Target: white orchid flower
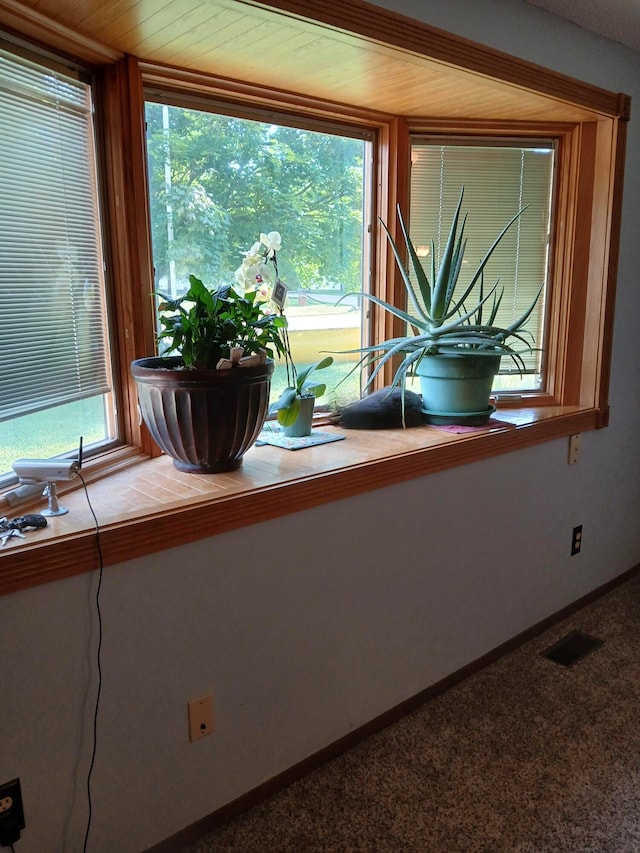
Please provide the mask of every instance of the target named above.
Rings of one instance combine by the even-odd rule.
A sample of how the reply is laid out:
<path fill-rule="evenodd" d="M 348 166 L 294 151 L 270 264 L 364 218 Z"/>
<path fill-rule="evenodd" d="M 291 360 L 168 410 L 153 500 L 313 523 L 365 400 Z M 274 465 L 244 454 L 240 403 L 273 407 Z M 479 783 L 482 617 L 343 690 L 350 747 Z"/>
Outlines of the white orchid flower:
<path fill-rule="evenodd" d="M 261 263 L 256 274 L 256 281 L 260 276 L 260 280 L 270 282 L 272 278 L 272 271 L 270 267 L 265 263 Z"/>
<path fill-rule="evenodd" d="M 280 233 L 276 231 L 272 231 L 267 234 L 263 233 L 260 234 L 260 242 L 267 248 L 267 255 L 269 259 L 273 258 L 274 254 L 281 249 L 282 241 Z"/>
<path fill-rule="evenodd" d="M 264 282 L 256 287 L 256 292 L 257 294 L 256 301 L 261 302 L 268 302 L 270 299 L 270 289 L 268 285 Z"/>
<path fill-rule="evenodd" d="M 246 282 L 245 271 L 242 266 L 235 271 L 234 276 L 237 282 L 242 288 L 244 290 L 246 287 Z"/>
<path fill-rule="evenodd" d="M 245 291 L 257 289 L 266 283 L 270 282 L 272 277 L 270 268 L 260 259 L 258 263 L 252 263 L 249 258 L 245 258 L 241 266 L 236 270 L 235 275 L 236 281 L 242 286 Z"/>
<path fill-rule="evenodd" d="M 269 299 L 269 284 L 272 280 L 272 268 L 267 262 L 272 261 L 275 268 L 275 253 L 281 249 L 282 239 L 280 233 L 275 230 L 266 234 L 261 232 L 259 241 L 254 243 L 249 250 L 239 253 L 243 256 L 242 265 L 234 272 L 235 280 L 244 292 L 256 290 L 259 295 L 259 299 Z"/>
<path fill-rule="evenodd" d="M 256 265 L 260 264 L 262 260 L 262 256 L 260 252 L 260 242 L 255 242 L 249 251 L 240 253 L 244 256 L 243 265 L 248 264 L 252 265 Z"/>

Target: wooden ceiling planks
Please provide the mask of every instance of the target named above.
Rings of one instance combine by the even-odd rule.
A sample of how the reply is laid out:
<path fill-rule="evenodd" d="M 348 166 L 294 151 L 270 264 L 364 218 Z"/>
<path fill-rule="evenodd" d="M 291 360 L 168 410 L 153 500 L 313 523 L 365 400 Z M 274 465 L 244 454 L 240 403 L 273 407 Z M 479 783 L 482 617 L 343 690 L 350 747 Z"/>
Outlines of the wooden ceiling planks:
<path fill-rule="evenodd" d="M 36 10 L 80 35 L 119 52 L 131 54 L 146 62 L 168 65 L 288 91 L 390 114 L 444 118 L 578 121 L 597 117 L 597 109 L 570 102 L 571 81 L 549 71 L 543 81 L 548 93 L 536 92 L 536 68 L 512 59 L 513 73 L 505 56 L 451 35 L 449 62 L 444 60 L 447 34 L 413 22 L 423 41 L 437 58 L 421 55 L 415 35 L 406 43 L 406 19 L 356 0 L 336 5 L 323 0 L 280 0 L 267 4 L 253 0 L 82 0 L 0 0 L 0 23 L 3 5 Z M 491 77 L 493 66 L 509 76 L 522 79 L 519 85 Z M 486 73 L 464 67 L 467 57 L 478 68 L 485 61 Z M 596 108 L 600 105 L 597 95 L 591 96 Z"/>

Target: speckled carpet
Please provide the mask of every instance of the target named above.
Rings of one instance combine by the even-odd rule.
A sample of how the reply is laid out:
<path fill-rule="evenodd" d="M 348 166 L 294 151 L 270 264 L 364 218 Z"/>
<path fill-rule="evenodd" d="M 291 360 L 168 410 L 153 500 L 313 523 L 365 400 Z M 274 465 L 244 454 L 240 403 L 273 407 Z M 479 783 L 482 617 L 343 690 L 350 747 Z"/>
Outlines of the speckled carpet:
<path fill-rule="evenodd" d="M 632 853 L 640 853 L 640 577 L 636 577 L 458 685 L 428 702 L 421 708 L 188 848 L 183 853 L 348 853 L 355 850 L 376 853 Z M 567 669 L 540 654 L 575 628 L 605 641 L 602 646 Z"/>

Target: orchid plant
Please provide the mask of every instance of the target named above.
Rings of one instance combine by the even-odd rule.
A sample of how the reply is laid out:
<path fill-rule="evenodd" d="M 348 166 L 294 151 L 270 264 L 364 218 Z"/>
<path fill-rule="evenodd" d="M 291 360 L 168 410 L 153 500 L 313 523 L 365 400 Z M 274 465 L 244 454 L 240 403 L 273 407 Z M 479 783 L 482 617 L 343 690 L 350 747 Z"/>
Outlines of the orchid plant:
<path fill-rule="evenodd" d="M 235 272 L 236 281 L 246 290 L 254 289 L 260 294 L 259 298 L 266 300 L 275 298 L 275 289 L 280 282 L 278 274 L 277 253 L 282 247 L 282 239 L 280 233 L 275 230 L 267 234 L 261 233 L 260 238 L 248 251 L 242 253 L 244 257 L 241 265 Z M 326 384 L 312 380 L 310 375 L 318 370 L 324 369 L 333 364 L 333 356 L 328 356 L 298 372 L 290 355 L 290 351 L 287 327 L 282 332 L 286 345 L 287 386 L 283 391 L 278 400 L 271 405 L 269 414 L 276 414 L 279 423 L 283 426 L 291 426 L 299 415 L 301 398 L 319 397 L 326 392 Z M 274 290 L 270 290 L 272 278 L 271 267 L 275 274 Z M 276 299 L 277 303 L 282 314 L 281 300 Z"/>
<path fill-rule="evenodd" d="M 284 324 L 282 328 L 283 354 L 285 359 L 288 383 L 297 382 L 296 369 L 291 356 L 287 322 L 284 316 L 284 306 L 287 290 L 286 285 L 279 279 L 277 253 L 282 248 L 282 237 L 278 231 L 271 231 L 267 233 L 261 232 L 259 240 L 254 243 L 248 251 L 242 252 L 243 258 L 242 264 L 235 272 L 235 280 L 244 292 L 255 292 L 260 303 L 270 303 L 269 307 L 264 309 L 267 313 L 275 306 Z"/>
<path fill-rule="evenodd" d="M 276 414 L 279 424 L 285 427 L 293 425 L 298 417 L 301 406 L 301 398 L 320 397 L 326 392 L 326 384 L 312 380 L 309 376 L 316 371 L 330 367 L 333 363 L 333 356 L 326 356 L 325 358 L 308 366 L 299 373 L 294 372 L 293 383 L 283 390 L 278 400 L 271 405 L 269 413 Z"/>

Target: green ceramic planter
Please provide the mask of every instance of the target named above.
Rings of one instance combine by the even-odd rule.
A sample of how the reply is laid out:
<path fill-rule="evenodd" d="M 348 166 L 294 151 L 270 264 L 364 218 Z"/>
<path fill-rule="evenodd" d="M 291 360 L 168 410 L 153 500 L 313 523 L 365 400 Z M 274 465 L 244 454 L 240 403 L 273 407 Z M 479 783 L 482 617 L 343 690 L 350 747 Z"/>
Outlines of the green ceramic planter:
<path fill-rule="evenodd" d="M 435 422 L 456 424 L 465 423 L 481 424 L 487 422 L 494 410 L 489 401 L 494 378 L 499 369 L 501 356 L 497 355 L 486 356 L 468 355 L 455 356 L 443 355 L 426 355 L 420 362 L 416 371 L 420 379 L 423 402 L 423 413 Z"/>
<path fill-rule="evenodd" d="M 312 431 L 313 414 L 316 399 L 314 395 L 310 397 L 300 397 L 300 407 L 298 415 L 295 422 L 289 426 L 284 427 L 284 434 L 289 437 L 300 437 L 309 436 Z"/>

